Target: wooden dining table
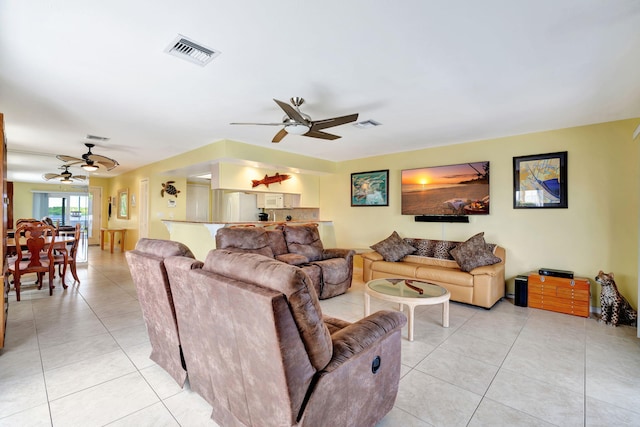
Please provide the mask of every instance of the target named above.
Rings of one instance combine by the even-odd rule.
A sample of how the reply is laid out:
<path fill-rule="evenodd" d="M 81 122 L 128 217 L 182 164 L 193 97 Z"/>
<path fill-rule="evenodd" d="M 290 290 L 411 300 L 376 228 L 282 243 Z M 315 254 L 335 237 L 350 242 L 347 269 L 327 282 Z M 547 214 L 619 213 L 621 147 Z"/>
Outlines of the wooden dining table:
<path fill-rule="evenodd" d="M 62 235 L 58 236 L 55 236 L 54 244 L 54 248 L 66 248 L 66 244 L 75 242 L 75 237 L 72 235 Z M 7 254 L 16 254 L 16 241 L 15 237 L 7 237 L 6 241 L 7 245 Z M 22 249 L 27 249 L 26 239 L 23 235 L 19 239 L 19 243 Z M 45 247 L 50 244 L 51 240 L 51 236 L 45 236 Z M 64 261 L 66 267 L 67 262 L 67 252 L 65 249 L 64 256 Z M 64 274 L 61 279 L 64 287 L 66 288 Z"/>
<path fill-rule="evenodd" d="M 75 240 L 74 236 L 70 235 L 63 236 L 56 236 L 54 242 L 54 247 L 64 247 L 69 243 L 73 243 Z M 15 252 L 16 248 L 16 242 L 15 237 L 7 237 L 7 251 L 10 253 Z M 19 239 L 21 247 L 27 249 L 26 238 L 20 237 Z M 51 241 L 51 237 L 45 237 L 45 245 L 48 245 Z"/>

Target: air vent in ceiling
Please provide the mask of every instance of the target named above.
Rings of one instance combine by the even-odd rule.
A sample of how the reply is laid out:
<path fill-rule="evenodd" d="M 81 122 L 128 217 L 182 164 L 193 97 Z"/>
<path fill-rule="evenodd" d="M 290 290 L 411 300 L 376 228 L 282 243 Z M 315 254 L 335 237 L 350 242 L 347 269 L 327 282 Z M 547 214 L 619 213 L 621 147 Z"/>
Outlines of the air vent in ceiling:
<path fill-rule="evenodd" d="M 85 138 L 87 140 L 96 141 L 100 141 L 102 142 L 110 140 L 110 138 L 108 137 L 104 137 L 88 134 L 87 134 Z"/>
<path fill-rule="evenodd" d="M 207 64 L 221 53 L 221 52 L 205 47 L 198 43 L 182 35 L 178 35 L 174 41 L 163 51 L 169 54 L 186 60 L 202 66 Z"/>
<path fill-rule="evenodd" d="M 371 119 L 366 120 L 354 123 L 353 122 L 353 126 L 363 129 L 379 126 L 381 125 L 381 123 Z"/>

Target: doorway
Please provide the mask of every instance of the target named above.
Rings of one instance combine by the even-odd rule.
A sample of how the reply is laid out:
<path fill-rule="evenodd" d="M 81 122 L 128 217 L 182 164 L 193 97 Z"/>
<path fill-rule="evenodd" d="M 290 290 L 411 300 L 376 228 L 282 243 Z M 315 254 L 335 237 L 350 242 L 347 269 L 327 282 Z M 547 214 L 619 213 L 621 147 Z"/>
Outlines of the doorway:
<path fill-rule="evenodd" d="M 100 230 L 102 222 L 101 216 L 102 212 L 101 210 L 102 202 L 102 187 L 89 187 L 89 205 L 90 211 L 88 227 L 88 245 L 98 245 L 99 243 Z"/>
<path fill-rule="evenodd" d="M 77 224 L 80 224 L 81 230 L 81 240 L 78 247 L 77 258 L 78 262 L 87 262 L 87 236 L 91 230 L 89 225 L 91 220 L 91 200 L 89 192 L 79 192 L 57 193 L 39 192 L 33 194 L 33 218 L 41 219 L 45 217 L 50 218 L 56 227 L 62 229 L 67 228 L 72 230 Z"/>
<path fill-rule="evenodd" d="M 149 231 L 149 179 L 142 179 L 139 184 L 139 201 L 138 199 L 139 207 L 138 215 L 139 229 L 139 238 L 144 238 L 148 237 Z"/>

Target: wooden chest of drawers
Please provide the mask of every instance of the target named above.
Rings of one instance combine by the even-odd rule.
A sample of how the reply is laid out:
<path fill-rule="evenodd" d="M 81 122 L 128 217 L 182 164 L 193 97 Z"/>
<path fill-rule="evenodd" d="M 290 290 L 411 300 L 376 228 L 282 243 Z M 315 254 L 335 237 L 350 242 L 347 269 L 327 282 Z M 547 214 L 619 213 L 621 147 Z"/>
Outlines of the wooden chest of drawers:
<path fill-rule="evenodd" d="M 553 311 L 585 317 L 589 317 L 590 311 L 590 281 L 586 278 L 578 278 L 570 279 L 548 276 L 543 276 L 536 274 L 530 274 L 528 277 L 528 306 Z"/>

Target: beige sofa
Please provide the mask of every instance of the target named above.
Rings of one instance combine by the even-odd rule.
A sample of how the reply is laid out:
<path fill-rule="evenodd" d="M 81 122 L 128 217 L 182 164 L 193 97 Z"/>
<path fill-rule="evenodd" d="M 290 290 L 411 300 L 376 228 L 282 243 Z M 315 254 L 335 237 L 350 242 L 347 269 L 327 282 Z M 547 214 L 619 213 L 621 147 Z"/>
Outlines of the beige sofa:
<path fill-rule="evenodd" d="M 385 261 L 382 255 L 375 251 L 361 254 L 363 261 L 363 278 L 365 282 L 379 278 L 408 278 L 437 284 L 447 289 L 451 294 L 451 300 L 474 305 L 486 308 L 490 308 L 505 295 L 505 267 L 506 253 L 504 248 L 496 245 L 489 245 L 495 256 L 501 259 L 500 263 L 478 267 L 467 272 L 463 271 L 454 259 L 451 258 L 448 251 L 463 242 L 441 241 L 422 239 L 412 239 L 404 238 L 405 242 L 415 247 L 440 245 L 450 249 L 440 252 L 440 258 L 413 254 L 407 255 L 395 262 Z"/>

